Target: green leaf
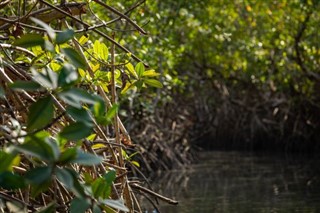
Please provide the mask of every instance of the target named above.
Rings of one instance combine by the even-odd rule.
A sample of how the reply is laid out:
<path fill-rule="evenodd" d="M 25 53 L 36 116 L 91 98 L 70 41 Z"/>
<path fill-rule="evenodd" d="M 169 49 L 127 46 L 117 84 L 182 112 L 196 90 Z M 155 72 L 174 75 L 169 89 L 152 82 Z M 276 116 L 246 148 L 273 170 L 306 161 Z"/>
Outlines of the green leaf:
<path fill-rule="evenodd" d="M 69 48 L 63 48 L 62 51 L 65 55 L 75 67 L 83 69 L 86 69 L 87 65 L 85 59 L 80 56 L 79 53 L 74 50 L 75 49 Z"/>
<path fill-rule="evenodd" d="M 38 132 L 37 134 L 33 135 L 31 135 L 25 138 L 25 142 L 22 144 L 15 146 L 15 150 L 19 151 L 27 155 L 29 155 L 40 159 L 45 161 L 54 162 L 59 154 L 56 149 L 57 149 L 57 144 L 51 144 L 53 143 L 57 143 L 53 141 L 50 141 L 48 137 L 44 135 L 46 133 L 42 132 Z"/>
<path fill-rule="evenodd" d="M 63 169 L 57 168 L 56 171 L 56 175 L 58 180 L 68 189 L 72 189 L 73 187 L 73 179 L 72 174 L 70 174 L 69 170 L 65 169 Z"/>
<path fill-rule="evenodd" d="M 79 174 L 74 171 L 70 169 L 68 169 L 72 175 L 73 179 L 73 183 L 74 185 L 72 189 L 72 192 L 76 195 L 74 196 L 79 197 L 83 198 L 87 196 L 86 195 L 84 189 L 84 184 L 79 182 L 78 175 Z"/>
<path fill-rule="evenodd" d="M 53 118 L 54 114 L 54 110 L 53 101 L 52 99 L 49 95 L 48 97 L 42 98 L 38 100 L 30 106 L 30 107 L 28 115 L 27 127 L 28 131 L 32 131 L 33 130 L 42 128 L 51 122 Z"/>
<path fill-rule="evenodd" d="M 119 200 L 103 199 L 105 200 L 101 200 L 100 202 L 106 205 L 116 209 L 121 210 L 119 211 L 129 212 L 129 209 L 124 205 L 123 201 Z"/>
<path fill-rule="evenodd" d="M 60 133 L 60 136 L 65 138 L 69 140 L 73 140 L 76 141 L 85 138 L 91 134 L 92 130 L 92 126 L 88 126 L 88 125 L 82 122 L 75 122 L 64 128 L 63 129 Z"/>
<path fill-rule="evenodd" d="M 58 82 L 58 78 L 57 74 L 48 67 L 45 68 L 41 70 L 43 71 L 39 72 L 36 70 L 31 68 L 31 73 L 32 71 L 34 81 L 35 81 L 41 85 L 46 88 L 53 89 L 57 88 Z"/>
<path fill-rule="evenodd" d="M 142 73 L 144 74 L 141 76 L 146 77 L 155 77 L 161 75 L 158 73 L 154 71 L 156 70 L 148 70 Z"/>
<path fill-rule="evenodd" d="M 110 120 L 115 116 L 116 116 L 117 111 L 118 113 L 119 105 L 117 104 L 113 104 L 111 108 L 107 111 L 106 117 L 109 121 Z"/>
<path fill-rule="evenodd" d="M 121 92 L 121 94 L 125 94 L 128 90 L 134 88 L 135 87 L 135 83 L 138 81 L 133 81 L 132 83 L 128 82 L 127 82 L 125 86 Z"/>
<path fill-rule="evenodd" d="M 116 172 L 113 170 L 110 171 L 103 176 L 103 177 L 107 182 L 110 186 L 112 183 L 116 178 Z"/>
<path fill-rule="evenodd" d="M 80 39 L 78 41 L 80 45 L 84 45 L 85 43 L 89 41 L 89 36 L 87 35 L 82 35 Z"/>
<path fill-rule="evenodd" d="M 99 98 L 97 98 L 97 102 L 95 103 L 91 109 L 92 112 L 95 117 L 103 117 L 105 114 L 106 108 L 105 104 L 103 100 Z"/>
<path fill-rule="evenodd" d="M 163 86 L 161 82 L 157 80 L 153 79 L 144 79 L 144 83 L 145 83 L 150 86 L 158 88 L 162 88 Z"/>
<path fill-rule="evenodd" d="M 45 42 L 45 41 L 41 35 L 39 34 L 25 34 L 20 38 L 16 40 L 15 39 L 14 45 L 17 46 L 23 47 L 25 48 L 37 46 L 43 46 Z"/>
<path fill-rule="evenodd" d="M 84 198 L 75 198 L 71 201 L 70 212 L 71 213 L 85 213 L 88 208 L 90 207 L 90 203 L 88 199 Z"/>
<path fill-rule="evenodd" d="M 144 64 L 141 62 L 140 62 L 135 66 L 135 70 L 139 78 L 142 76 L 145 70 Z"/>
<path fill-rule="evenodd" d="M 19 155 L 14 154 L 5 152 L 6 151 L 0 151 L 0 172 L 8 171 L 12 171 L 12 167 L 20 162 L 20 158 Z"/>
<path fill-rule="evenodd" d="M 71 161 L 75 159 L 77 155 L 77 151 L 76 148 L 69 148 L 67 149 L 61 153 L 60 157 L 59 158 L 58 163 L 63 165 L 64 164 L 70 163 Z"/>
<path fill-rule="evenodd" d="M 103 158 L 96 155 L 84 152 L 80 150 L 78 150 L 77 153 L 77 157 L 73 160 L 70 162 L 75 163 L 82 165 L 89 166 L 100 164 L 103 160 Z"/>
<path fill-rule="evenodd" d="M 141 89 L 143 85 L 143 81 L 141 80 L 137 80 L 139 81 L 135 81 L 133 84 L 138 88 L 139 91 Z"/>
<path fill-rule="evenodd" d="M 99 198 L 106 199 L 111 193 L 111 189 L 110 185 L 107 184 L 105 180 L 101 178 L 98 178 L 91 184 L 92 192 L 95 198 Z"/>
<path fill-rule="evenodd" d="M 68 106 L 66 110 L 69 115 L 74 119 L 79 122 L 82 122 L 88 125 L 88 126 L 92 126 L 93 124 L 92 118 L 91 117 L 86 109 L 82 108 L 81 109 L 69 106 Z"/>
<path fill-rule="evenodd" d="M 46 206 L 42 208 L 38 211 L 36 212 L 39 213 L 55 213 L 56 211 L 55 212 L 56 208 L 56 203 L 54 202 L 52 202 Z"/>
<path fill-rule="evenodd" d="M 91 185 L 92 191 L 94 195 L 95 198 L 100 198 L 104 199 L 108 198 L 111 194 L 111 190 L 112 182 L 115 180 L 116 176 L 116 172 L 114 171 L 110 171 L 101 178 L 97 178 Z"/>
<path fill-rule="evenodd" d="M 41 193 L 45 191 L 47 191 L 51 184 L 51 182 L 50 181 L 46 181 L 48 182 L 44 182 L 43 184 L 36 184 L 31 187 L 31 195 L 34 199 L 35 198 Z"/>
<path fill-rule="evenodd" d="M 27 185 L 26 184 L 24 178 L 18 175 L 11 172 L 5 171 L 7 172 L 1 172 L 0 175 L 0 187 L 6 189 L 11 190 L 23 188 Z"/>
<path fill-rule="evenodd" d="M 97 204 L 94 204 L 93 207 L 93 211 L 92 209 L 93 213 L 102 213 L 101 209 L 100 208 Z"/>
<path fill-rule="evenodd" d="M 97 39 L 94 43 L 93 49 L 95 54 L 96 54 L 98 58 L 103 60 L 106 61 L 107 61 L 109 52 L 107 46 L 103 43 L 102 43 L 98 40 Z"/>
<path fill-rule="evenodd" d="M 138 79 L 138 76 L 132 64 L 130 63 L 128 63 L 125 65 L 130 74 L 135 78 Z"/>
<path fill-rule="evenodd" d="M 53 160 L 55 161 L 59 159 L 61 152 L 60 154 L 60 150 L 59 148 L 57 139 L 52 137 L 50 137 L 45 139 L 47 145 L 48 144 L 50 148 L 50 153 L 52 153 L 51 155 Z"/>
<path fill-rule="evenodd" d="M 130 161 L 132 164 L 138 167 L 140 167 L 140 166 L 139 162 L 135 161 Z"/>
<path fill-rule="evenodd" d="M 94 104 L 95 104 L 97 100 L 97 96 L 95 96 L 81 89 L 75 88 L 73 88 L 66 91 L 62 92 L 58 94 L 60 98 L 68 104 L 74 107 L 81 109 L 82 107 L 81 103 Z"/>
<path fill-rule="evenodd" d="M 66 63 L 66 65 L 65 63 L 60 71 L 58 78 L 58 85 L 62 87 L 70 84 L 78 80 L 78 74 L 75 68 L 70 64 Z"/>
<path fill-rule="evenodd" d="M 17 90 L 34 91 L 40 89 L 41 87 L 41 85 L 36 82 L 32 81 L 22 81 L 18 80 L 13 83 L 9 85 L 10 88 L 16 90 Z"/>
<path fill-rule="evenodd" d="M 44 167 L 37 167 L 31 170 L 26 173 L 25 177 L 27 180 L 27 181 L 31 183 L 31 184 L 38 185 L 48 182 L 50 182 L 52 174 L 52 167 L 50 166 L 46 166 Z"/>
<path fill-rule="evenodd" d="M 66 42 L 74 37 L 74 31 L 70 29 L 68 29 L 62 32 L 57 33 L 56 39 L 56 43 L 58 44 L 62 44 Z"/>

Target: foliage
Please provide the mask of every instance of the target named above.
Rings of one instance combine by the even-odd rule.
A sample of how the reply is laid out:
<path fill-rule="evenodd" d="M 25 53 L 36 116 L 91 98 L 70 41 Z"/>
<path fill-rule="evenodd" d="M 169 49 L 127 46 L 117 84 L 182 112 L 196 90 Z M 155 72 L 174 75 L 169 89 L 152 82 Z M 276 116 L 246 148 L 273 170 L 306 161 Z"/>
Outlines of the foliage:
<path fill-rule="evenodd" d="M 203 137 L 209 137 L 203 139 L 224 146 L 240 145 L 241 140 L 246 147 L 252 149 L 252 141 L 256 141 L 259 145 L 264 140 L 272 146 L 272 141 L 280 148 L 282 143 L 288 149 L 294 141 L 302 141 L 306 144 L 317 139 L 317 132 L 320 128 L 320 124 L 318 120 L 319 102 L 318 88 L 320 80 L 319 75 L 319 16 L 317 12 L 320 6 L 319 1 L 284 0 L 280 1 L 227 1 L 208 0 L 204 1 L 168 1 L 154 2 L 146 6 L 143 12 L 146 17 L 151 16 L 151 24 L 145 28 L 151 32 L 151 37 L 131 42 L 134 48 L 138 46 L 146 47 L 143 42 L 153 44 L 154 48 L 144 48 L 143 50 L 150 58 L 150 64 L 160 66 L 165 88 L 160 94 L 160 100 L 167 101 L 186 117 L 184 123 L 192 123 L 187 127 L 189 135 L 188 140 L 197 141 Z"/>
<path fill-rule="evenodd" d="M 120 104 L 130 97 L 130 93 L 149 87 L 161 88 L 162 84 L 156 77 L 160 74 L 147 67 L 141 60 L 116 40 L 117 32 L 109 29 L 111 23 L 120 24 L 121 16 L 140 32 L 145 32 L 124 13 L 100 1 L 83 2 L 77 1 L 58 4 L 54 1 L 17 1 L 13 0 L 0 3 L 1 14 L 7 14 L 0 19 L 0 28 L 3 36 L 0 37 L 0 104 L 1 116 L 0 127 L 1 163 L 0 168 L 1 208 L 10 212 L 19 209 L 23 212 L 85 212 L 89 209 L 93 212 L 128 212 L 141 211 L 127 175 L 127 169 L 138 169 L 139 163 L 133 160 L 133 155 L 128 156 L 125 151 L 131 143 L 130 137 L 118 115 Z M 98 17 L 94 11 L 108 11 L 108 15 Z M 140 6 L 134 4 L 129 12 Z M 105 21 L 113 17 L 109 24 Z"/>

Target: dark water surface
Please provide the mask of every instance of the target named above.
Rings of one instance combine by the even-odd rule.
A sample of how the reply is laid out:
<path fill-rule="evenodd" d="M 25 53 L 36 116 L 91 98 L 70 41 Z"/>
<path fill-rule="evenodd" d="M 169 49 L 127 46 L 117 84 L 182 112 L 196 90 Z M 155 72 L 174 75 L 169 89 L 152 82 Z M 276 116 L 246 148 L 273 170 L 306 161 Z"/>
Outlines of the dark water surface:
<path fill-rule="evenodd" d="M 241 213 L 256 212 L 304 212 L 320 212 L 320 161 L 309 158 L 308 159 L 295 156 L 286 156 L 259 154 L 255 154 L 236 152 L 209 152 L 201 154 L 201 160 L 199 164 L 191 166 L 183 170 L 179 170 L 159 173 L 153 177 L 153 185 L 154 189 L 164 195 L 178 200 L 180 205 L 174 206 L 160 202 L 160 209 L 161 213 L 202 213 L 225 212 L 237 212 Z M 154 208 L 145 200 L 145 213 L 155 213 Z"/>

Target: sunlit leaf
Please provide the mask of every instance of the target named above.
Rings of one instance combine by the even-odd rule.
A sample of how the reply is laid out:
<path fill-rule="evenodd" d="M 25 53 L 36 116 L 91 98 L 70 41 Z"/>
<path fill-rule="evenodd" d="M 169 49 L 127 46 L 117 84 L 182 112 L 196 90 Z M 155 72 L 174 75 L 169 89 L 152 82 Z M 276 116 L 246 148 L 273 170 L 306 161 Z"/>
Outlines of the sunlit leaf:
<path fill-rule="evenodd" d="M 158 73 L 154 71 L 156 70 L 148 70 L 142 73 L 144 74 L 141 76 L 148 77 L 155 77 L 161 75 Z"/>
<path fill-rule="evenodd" d="M 0 172 L 7 171 L 11 171 L 14 169 L 12 168 L 14 165 L 18 165 L 20 161 L 20 156 L 15 154 L 9 153 L 2 151 L 0 151 Z"/>
<path fill-rule="evenodd" d="M 139 78 L 142 76 L 145 70 L 144 64 L 141 62 L 140 62 L 135 66 L 135 70 Z"/>
<path fill-rule="evenodd" d="M 130 161 L 132 164 L 138 167 L 140 167 L 140 164 L 136 161 Z"/>
<path fill-rule="evenodd" d="M 138 76 L 135 70 L 133 65 L 130 63 L 128 63 L 125 65 L 126 67 L 129 72 L 129 74 L 131 74 L 134 78 L 138 79 Z"/>
<path fill-rule="evenodd" d="M 134 88 L 135 85 L 133 84 L 137 81 L 133 81 L 132 83 L 128 82 L 126 82 L 126 84 L 124 88 L 122 89 L 121 94 L 124 94 L 129 90 L 133 88 Z"/>
<path fill-rule="evenodd" d="M 104 60 L 105 62 L 108 58 L 109 51 L 108 50 L 107 46 L 103 43 L 102 43 L 98 40 L 97 39 L 94 43 L 93 50 L 94 48 L 94 53 L 99 57 L 97 58 Z"/>
<path fill-rule="evenodd" d="M 150 86 L 158 88 L 162 88 L 163 86 L 161 82 L 157 80 L 153 79 L 144 79 L 144 83 L 145 83 Z"/>
<path fill-rule="evenodd" d="M 82 35 L 78 41 L 80 45 L 84 45 L 85 43 L 89 41 L 89 36 L 85 35 Z"/>
<path fill-rule="evenodd" d="M 94 144 L 92 147 L 92 149 L 95 149 L 104 148 L 107 146 L 105 144 L 101 143 L 96 143 L 98 144 Z"/>
<path fill-rule="evenodd" d="M 98 118 L 99 117 L 100 117 L 104 116 L 106 109 L 105 105 L 103 101 L 98 101 L 94 104 L 93 108 L 93 112 L 94 116 Z"/>

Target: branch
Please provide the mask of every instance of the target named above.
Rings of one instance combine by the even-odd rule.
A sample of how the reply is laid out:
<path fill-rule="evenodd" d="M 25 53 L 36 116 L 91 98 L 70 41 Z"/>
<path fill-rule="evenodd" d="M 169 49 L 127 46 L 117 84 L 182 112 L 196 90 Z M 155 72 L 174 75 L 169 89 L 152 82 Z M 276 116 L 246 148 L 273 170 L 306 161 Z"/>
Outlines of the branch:
<path fill-rule="evenodd" d="M 6 49 L 11 49 L 23 52 L 24 53 L 33 57 L 35 57 L 34 53 L 26 49 L 21 47 L 15 46 L 8 44 L 1 44 L 0 42 L 0 47 Z"/>
<path fill-rule="evenodd" d="M 132 58 L 139 62 L 141 62 L 143 61 L 128 50 L 128 49 L 121 45 L 113 39 L 104 33 L 96 29 L 92 29 L 93 32 L 95 32 L 104 38 L 113 43 L 119 48 L 125 52 L 128 53 L 130 53 Z M 85 28 L 89 28 L 90 26 L 90 25 L 75 17 L 74 17 L 65 11 L 56 6 L 53 5 L 43 0 L 39 0 L 43 3 L 61 13 L 68 17 L 85 26 Z M 149 66 L 145 64 L 146 68 L 147 67 Z"/>
<path fill-rule="evenodd" d="M 147 188 L 141 186 L 135 183 L 130 185 L 131 186 L 134 188 L 138 189 L 155 197 L 159 198 L 159 199 L 164 201 L 168 203 L 173 205 L 177 205 L 178 203 L 178 201 L 168 198 L 157 193 L 152 191 Z"/>
<path fill-rule="evenodd" d="M 106 8 L 116 14 L 120 16 L 120 17 L 125 19 L 126 20 L 133 26 L 141 33 L 145 35 L 147 35 L 147 33 L 138 25 L 134 22 L 126 15 L 118 11 L 112 7 L 111 7 L 108 5 L 104 3 L 99 0 L 92 0 L 95 2 Z"/>
<path fill-rule="evenodd" d="M 4 8 L 8 3 L 10 3 L 11 0 L 6 0 L 0 3 L 0 9 Z"/>
<path fill-rule="evenodd" d="M 47 8 L 43 8 L 31 13 L 28 15 L 22 17 L 18 17 L 18 18 L 14 17 L 8 18 L 0 17 L 0 29 L 8 29 L 11 25 L 16 23 L 19 22 L 23 23 L 27 23 L 29 19 L 29 17 L 33 17 L 42 21 L 46 23 L 49 23 L 53 21 L 53 20 L 65 18 L 67 15 L 62 13 L 60 13 L 54 10 L 55 11 L 46 12 L 52 9 L 48 6 Z M 65 10 L 67 14 L 73 16 L 79 15 L 85 13 L 85 9 L 86 3 L 69 3 L 62 6 L 56 7 L 63 11 Z"/>

